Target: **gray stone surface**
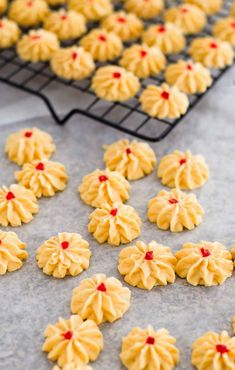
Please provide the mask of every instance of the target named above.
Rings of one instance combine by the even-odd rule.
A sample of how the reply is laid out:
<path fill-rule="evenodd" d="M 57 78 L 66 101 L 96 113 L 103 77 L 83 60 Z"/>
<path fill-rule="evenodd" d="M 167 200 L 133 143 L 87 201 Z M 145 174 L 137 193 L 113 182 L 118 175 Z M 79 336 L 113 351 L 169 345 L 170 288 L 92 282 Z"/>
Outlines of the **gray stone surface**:
<path fill-rule="evenodd" d="M 123 134 L 80 116 L 76 116 L 64 127 L 57 127 L 49 117 L 30 118 L 47 114 L 44 106 L 38 101 L 0 84 L 0 118 L 1 122 L 0 145 L 0 184 L 10 185 L 14 180 L 14 171 L 19 167 L 9 162 L 3 154 L 5 141 L 10 132 L 26 127 L 34 125 L 51 133 L 57 145 L 57 150 L 53 158 L 65 164 L 69 174 L 69 183 L 67 189 L 53 198 L 40 200 L 40 212 L 31 223 L 15 230 L 21 239 L 26 242 L 29 257 L 22 269 L 14 273 L 10 273 L 0 278 L 0 370 L 50 370 L 52 365 L 41 351 L 43 340 L 43 331 L 47 324 L 56 322 L 58 317 L 70 317 L 70 302 L 72 289 L 85 277 L 101 272 L 121 278 L 117 271 L 118 254 L 122 247 L 114 248 L 107 245 L 99 246 L 87 231 L 87 220 L 91 209 L 80 201 L 76 188 L 84 175 L 96 168 L 102 168 L 102 144 L 112 142 L 123 137 Z M 147 201 L 157 193 L 162 187 L 155 173 L 142 180 L 132 183 L 132 193 L 129 203 L 135 207 L 140 214 L 143 221 L 141 239 L 148 241 L 154 239 L 161 243 L 170 246 L 175 252 L 184 243 L 189 241 L 196 242 L 202 239 L 212 241 L 220 241 L 228 246 L 234 244 L 235 214 L 234 184 L 235 176 L 234 166 L 235 116 L 234 98 L 235 94 L 235 69 L 233 68 L 201 102 L 191 114 L 163 142 L 152 145 L 159 158 L 175 149 L 190 149 L 205 156 L 209 166 L 211 174 L 209 182 L 196 193 L 205 210 L 205 219 L 201 226 L 192 231 L 175 234 L 161 231 L 147 221 L 146 214 Z M 119 355 L 122 337 L 127 334 L 132 327 L 138 325 L 144 328 L 150 323 L 156 328 L 166 327 L 177 339 L 177 344 L 181 352 L 181 361 L 177 369 L 184 370 L 192 369 L 190 363 L 191 347 L 192 341 L 208 330 L 220 331 L 224 329 L 231 333 L 231 319 L 235 312 L 235 281 L 233 276 L 220 287 L 207 288 L 190 286 L 184 280 L 178 279 L 175 284 L 162 288 L 158 287 L 149 292 L 131 288 L 132 293 L 131 308 L 122 319 L 112 324 L 100 325 L 104 336 L 104 351 L 94 365 L 94 370 L 122 370 Z M 77 277 L 60 280 L 45 276 L 37 267 L 35 260 L 36 249 L 44 240 L 61 231 L 79 232 L 88 240 L 93 254 L 90 268 Z"/>

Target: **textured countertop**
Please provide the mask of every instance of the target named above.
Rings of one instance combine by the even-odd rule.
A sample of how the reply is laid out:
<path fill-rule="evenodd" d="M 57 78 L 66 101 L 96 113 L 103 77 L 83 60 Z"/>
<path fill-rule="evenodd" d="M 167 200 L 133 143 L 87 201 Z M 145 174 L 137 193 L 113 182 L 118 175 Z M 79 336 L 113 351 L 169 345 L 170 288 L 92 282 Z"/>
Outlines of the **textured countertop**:
<path fill-rule="evenodd" d="M 99 246 L 87 231 L 88 216 L 92 209 L 81 202 L 77 192 L 77 187 L 83 176 L 94 169 L 103 167 L 102 156 L 102 145 L 124 137 L 125 135 L 81 116 L 75 116 L 64 128 L 55 125 L 41 102 L 4 85 L 0 85 L 0 122 L 1 126 L 0 143 L 0 184 L 10 185 L 14 180 L 14 171 L 19 167 L 9 162 L 3 154 L 5 141 L 9 133 L 24 127 L 36 126 L 47 131 L 53 136 L 57 146 L 57 150 L 53 158 L 66 165 L 69 175 L 69 184 L 65 191 L 50 199 L 40 199 L 40 212 L 31 223 L 15 230 L 21 239 L 26 242 L 29 257 L 21 270 L 7 274 L 0 279 L 0 370 L 50 370 L 52 365 L 41 351 L 44 328 L 50 323 L 55 323 L 60 315 L 67 319 L 70 315 L 70 302 L 72 289 L 84 278 L 100 272 L 115 276 L 122 280 L 117 271 L 118 254 L 122 247 L 114 248 L 107 245 Z M 189 148 L 194 153 L 202 154 L 208 163 L 211 175 L 208 183 L 195 193 L 205 210 L 204 222 L 194 230 L 177 234 L 158 230 L 155 225 L 148 222 L 146 215 L 147 201 L 157 193 L 162 187 L 156 175 L 156 169 L 152 175 L 132 183 L 132 191 L 129 203 L 137 209 L 143 221 L 142 233 L 140 239 L 147 241 L 154 239 L 161 243 L 169 246 L 176 252 L 184 242 L 196 242 L 202 240 L 219 241 L 228 246 L 235 244 L 234 234 L 235 226 L 234 170 L 235 130 L 235 68 L 232 68 L 181 124 L 163 141 L 152 145 L 159 158 L 175 149 L 185 150 Z M 131 287 L 132 296 L 130 309 L 121 320 L 101 325 L 101 329 L 104 335 L 104 350 L 97 361 L 92 367 L 96 370 L 123 369 L 119 360 L 119 356 L 122 337 L 128 333 L 133 326 L 145 327 L 151 323 L 156 329 L 166 327 L 177 340 L 177 344 L 181 352 L 181 360 L 177 370 L 191 370 L 190 359 L 192 342 L 208 330 L 220 331 L 227 330 L 231 333 L 231 319 L 235 312 L 235 277 L 233 276 L 220 287 L 193 287 L 187 284 L 185 280 L 177 279 L 175 284 L 160 288 L 158 286 L 149 292 Z M 44 240 L 61 231 L 79 232 L 88 240 L 93 254 L 89 269 L 77 277 L 60 280 L 45 276 L 37 267 L 35 260 L 35 251 Z"/>

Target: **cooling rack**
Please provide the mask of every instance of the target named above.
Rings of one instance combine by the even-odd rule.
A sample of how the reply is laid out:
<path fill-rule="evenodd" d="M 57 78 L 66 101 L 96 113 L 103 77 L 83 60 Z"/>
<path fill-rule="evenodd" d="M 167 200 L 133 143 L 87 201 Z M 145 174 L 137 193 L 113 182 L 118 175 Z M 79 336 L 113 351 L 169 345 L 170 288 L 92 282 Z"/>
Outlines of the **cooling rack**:
<path fill-rule="evenodd" d="M 190 103 L 189 109 L 183 117 L 173 120 L 151 118 L 142 110 L 138 99 L 143 89 L 149 84 L 161 84 L 164 80 L 164 75 L 162 74 L 141 81 L 141 89 L 139 93 L 136 97 L 125 102 L 106 102 L 96 97 L 95 93 L 91 89 L 91 80 L 87 79 L 80 81 L 67 81 L 57 77 L 51 72 L 48 64 L 44 63 L 34 63 L 24 62 L 19 59 L 14 48 L 8 49 L 0 50 L 0 82 L 11 86 L 31 94 L 41 99 L 46 105 L 56 123 L 63 126 L 70 118 L 76 114 L 80 114 L 96 120 L 104 124 L 144 140 L 155 142 L 159 141 L 166 137 L 191 111 L 199 102 L 205 94 L 197 95 L 193 95 L 189 97 Z M 211 35 L 211 28 L 214 22 L 220 18 L 228 15 L 232 0 L 225 0 L 224 6 L 220 13 L 208 18 L 208 24 L 202 33 L 196 35 L 195 37 Z M 187 48 L 193 37 L 187 37 L 187 46 L 182 53 L 168 57 L 168 63 L 175 62 L 180 59 L 188 59 Z M 206 93 L 211 90 L 216 82 L 221 78 L 228 68 L 221 70 L 212 70 L 213 83 Z M 62 103 L 72 96 L 72 103 L 68 100 L 68 105 L 64 114 L 59 113 Z M 154 23 L 161 22 L 161 18 L 157 18 L 145 23 L 148 25 Z M 57 94 L 59 90 L 62 94 L 62 98 L 58 99 Z M 170 1 L 171 5 L 179 1 Z"/>

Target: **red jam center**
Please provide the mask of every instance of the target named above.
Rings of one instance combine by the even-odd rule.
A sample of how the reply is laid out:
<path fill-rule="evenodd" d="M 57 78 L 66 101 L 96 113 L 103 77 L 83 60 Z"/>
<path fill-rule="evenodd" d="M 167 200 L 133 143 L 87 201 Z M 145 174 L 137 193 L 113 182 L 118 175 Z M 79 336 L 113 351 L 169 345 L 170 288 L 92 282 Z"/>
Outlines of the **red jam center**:
<path fill-rule="evenodd" d="M 63 339 L 70 340 L 71 340 L 73 336 L 73 332 L 72 331 L 68 331 L 64 333 L 61 335 L 65 338 Z"/>
<path fill-rule="evenodd" d="M 126 22 L 126 18 L 122 17 L 118 17 L 117 20 L 117 22 L 121 23 L 125 23 Z"/>
<path fill-rule="evenodd" d="M 169 95 L 171 94 L 167 93 L 169 92 L 163 91 L 161 95 L 161 96 L 164 100 L 168 100 L 169 99 Z"/>
<path fill-rule="evenodd" d="M 115 208 L 110 211 L 110 216 L 111 214 L 114 218 L 117 214 L 118 212 L 118 210 L 119 209 Z"/>
<path fill-rule="evenodd" d="M 161 25 L 163 26 L 158 27 L 157 30 L 159 33 L 164 33 L 166 30 L 165 26 Z"/>
<path fill-rule="evenodd" d="M 13 199 L 15 199 L 15 195 L 10 191 L 11 192 L 8 192 L 6 196 L 6 200 L 9 201 Z"/>
<path fill-rule="evenodd" d="M 187 66 L 187 70 L 189 70 L 189 71 L 193 70 L 193 68 L 192 64 L 188 64 Z"/>
<path fill-rule="evenodd" d="M 33 133 L 30 131 L 26 131 L 28 132 L 25 132 L 24 136 L 27 138 L 30 138 L 31 137 Z"/>
<path fill-rule="evenodd" d="M 100 177 L 99 175 L 99 180 L 100 182 L 104 182 L 108 180 L 108 177 L 105 175 L 101 175 Z"/>
<path fill-rule="evenodd" d="M 75 62 L 76 58 L 77 60 L 78 54 L 77 52 L 73 52 L 71 55 L 72 58 Z"/>
<path fill-rule="evenodd" d="M 218 44 L 215 42 L 211 42 L 210 44 L 210 48 L 215 49 L 217 49 L 218 48 Z"/>
<path fill-rule="evenodd" d="M 98 38 L 100 41 L 105 42 L 106 40 L 106 36 L 104 35 L 100 35 Z"/>
<path fill-rule="evenodd" d="M 202 255 L 202 257 L 209 257 L 211 254 L 209 250 L 205 248 L 201 248 L 200 250 Z"/>
<path fill-rule="evenodd" d="M 188 161 L 186 159 L 182 159 L 179 161 L 180 165 L 186 164 L 185 163 Z"/>
<path fill-rule="evenodd" d="M 153 252 L 154 251 L 150 251 L 146 252 L 145 256 L 145 260 L 153 260 L 154 259 Z"/>
<path fill-rule="evenodd" d="M 61 248 L 64 250 L 68 248 L 69 246 L 69 242 L 65 241 L 64 240 L 61 244 Z"/>
<path fill-rule="evenodd" d="M 27 4 L 28 7 L 32 7 L 33 3 L 32 1 L 28 1 Z"/>
<path fill-rule="evenodd" d="M 32 35 L 31 38 L 33 40 L 37 40 L 41 39 L 41 36 L 39 35 Z"/>
<path fill-rule="evenodd" d="M 150 336 L 148 338 L 147 336 L 146 343 L 146 344 L 153 345 L 155 344 L 155 338 Z"/>
<path fill-rule="evenodd" d="M 0 247 L 2 244 L 2 240 L 0 240 Z"/>
<path fill-rule="evenodd" d="M 229 349 L 227 348 L 228 347 L 222 344 L 218 344 L 217 346 L 216 344 L 216 351 L 222 355 L 229 352 Z"/>
<path fill-rule="evenodd" d="M 234 20 L 231 24 L 231 26 L 234 30 L 235 28 L 235 22 Z"/>
<path fill-rule="evenodd" d="M 0 21 L 0 28 L 3 28 L 3 23 L 4 22 Z"/>
<path fill-rule="evenodd" d="M 67 18 L 68 18 L 66 14 L 62 14 L 64 15 L 61 15 L 60 19 L 61 17 L 61 20 L 67 20 Z"/>
<path fill-rule="evenodd" d="M 130 148 L 126 148 L 126 154 L 128 155 L 132 153 L 131 149 Z"/>
<path fill-rule="evenodd" d="M 114 72 L 113 74 L 113 78 L 118 79 L 122 78 L 121 77 L 121 73 L 119 72 Z"/>
<path fill-rule="evenodd" d="M 181 8 L 181 13 L 186 14 L 184 13 L 188 13 L 189 10 L 186 8 Z"/>
<path fill-rule="evenodd" d="M 43 163 L 41 162 L 39 162 L 35 168 L 37 169 L 35 170 L 43 171 L 45 168 Z"/>
<path fill-rule="evenodd" d="M 102 292 L 106 292 L 107 288 L 106 290 L 106 287 L 104 283 L 101 283 L 97 288 L 98 291 Z"/>
<path fill-rule="evenodd" d="M 148 53 L 144 50 L 141 50 L 140 52 L 140 56 L 143 58 L 147 56 Z"/>
<path fill-rule="evenodd" d="M 177 204 L 178 202 L 178 200 L 173 198 L 171 199 L 169 199 L 169 203 L 172 204 Z"/>

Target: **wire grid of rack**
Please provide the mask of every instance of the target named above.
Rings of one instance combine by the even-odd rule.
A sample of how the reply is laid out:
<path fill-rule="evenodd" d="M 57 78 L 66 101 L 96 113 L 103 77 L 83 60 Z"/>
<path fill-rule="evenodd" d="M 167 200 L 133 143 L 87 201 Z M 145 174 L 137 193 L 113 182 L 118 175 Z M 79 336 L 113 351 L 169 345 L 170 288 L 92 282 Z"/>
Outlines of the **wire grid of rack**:
<path fill-rule="evenodd" d="M 57 77 L 52 73 L 47 63 L 33 63 L 25 62 L 19 59 L 14 48 L 9 49 L 0 50 L 0 82 L 7 84 L 36 96 L 43 100 L 57 124 L 62 125 L 66 123 L 70 118 L 76 114 L 81 114 L 96 120 L 104 124 L 145 140 L 155 142 L 159 141 L 166 137 L 198 103 L 205 94 L 189 96 L 190 104 L 187 114 L 180 118 L 174 120 L 166 119 L 157 119 L 149 117 L 146 113 L 142 111 L 139 101 L 139 97 L 142 91 L 147 85 L 151 84 L 160 85 L 164 80 L 164 75 L 160 74 L 141 81 L 141 89 L 136 97 L 125 102 L 106 102 L 99 99 L 91 89 L 91 78 L 80 81 L 67 81 Z M 195 37 L 210 35 L 213 23 L 220 18 L 228 15 L 232 0 L 225 0 L 224 6 L 220 13 L 208 18 L 208 24 L 201 34 Z M 55 96 L 58 91 L 62 91 L 64 97 L 70 96 L 74 96 L 73 102 L 73 106 L 69 105 L 67 112 L 62 115 L 58 113 L 60 103 L 56 102 Z M 167 58 L 169 63 L 175 62 L 180 59 L 188 59 L 187 48 L 194 37 L 187 37 L 187 47 L 182 53 Z M 212 71 L 213 83 L 207 92 L 212 88 L 216 82 L 225 73 L 228 68 Z M 161 22 L 160 17 L 150 21 L 146 25 Z M 170 1 L 171 5 L 180 1 Z M 166 1 L 168 7 L 170 3 Z"/>

